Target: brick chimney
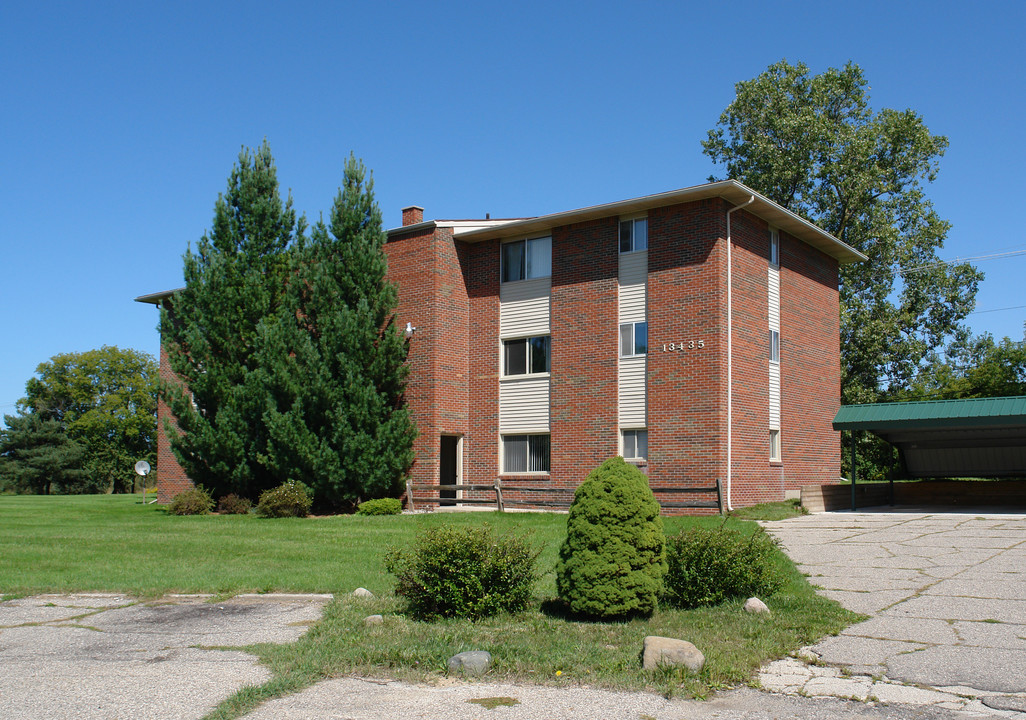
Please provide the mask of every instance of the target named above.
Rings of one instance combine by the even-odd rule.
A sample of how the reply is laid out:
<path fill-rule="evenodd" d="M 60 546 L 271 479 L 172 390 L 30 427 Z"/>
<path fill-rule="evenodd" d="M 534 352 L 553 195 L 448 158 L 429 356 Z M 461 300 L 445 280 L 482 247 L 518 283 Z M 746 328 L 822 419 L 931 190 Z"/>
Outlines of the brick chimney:
<path fill-rule="evenodd" d="M 409 206 L 402 209 L 402 225 L 405 226 L 417 224 L 423 222 L 424 208 L 417 206 Z"/>

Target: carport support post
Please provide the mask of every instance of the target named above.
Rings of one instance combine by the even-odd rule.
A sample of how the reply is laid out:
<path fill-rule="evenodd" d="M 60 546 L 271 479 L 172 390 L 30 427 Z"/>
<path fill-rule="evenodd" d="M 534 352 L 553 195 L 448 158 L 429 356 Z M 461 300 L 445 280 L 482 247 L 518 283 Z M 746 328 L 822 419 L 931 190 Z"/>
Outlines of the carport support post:
<path fill-rule="evenodd" d="M 851 510 L 852 512 L 856 511 L 856 478 L 857 474 L 856 467 L 856 441 L 857 437 L 856 430 L 852 428 L 851 433 Z"/>

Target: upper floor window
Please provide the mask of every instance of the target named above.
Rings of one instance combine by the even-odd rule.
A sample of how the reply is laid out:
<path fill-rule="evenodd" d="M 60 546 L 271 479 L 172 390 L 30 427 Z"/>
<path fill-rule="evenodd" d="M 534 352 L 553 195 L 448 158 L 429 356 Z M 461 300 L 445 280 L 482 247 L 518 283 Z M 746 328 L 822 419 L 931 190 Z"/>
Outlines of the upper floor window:
<path fill-rule="evenodd" d="M 769 234 L 769 263 L 774 266 L 779 266 L 780 257 L 779 256 L 779 231 L 775 229 L 770 229 Z"/>
<path fill-rule="evenodd" d="M 524 338 L 503 341 L 503 374 L 507 376 L 542 373 L 550 373 L 550 336 L 537 336 L 536 337 Z"/>
<path fill-rule="evenodd" d="M 638 322 L 636 323 L 626 323 L 620 325 L 620 355 L 623 357 L 638 356 L 647 354 L 647 322 Z"/>
<path fill-rule="evenodd" d="M 638 218 L 634 219 L 620 221 L 619 242 L 620 253 L 624 253 L 639 251 L 647 249 L 647 218 Z"/>
<path fill-rule="evenodd" d="M 780 335 L 778 331 L 774 330 L 769 330 L 769 356 L 770 362 L 779 363 L 780 359 Z"/>
<path fill-rule="evenodd" d="M 549 277 L 551 273 L 551 237 L 543 237 L 506 243 L 502 245 L 501 260 L 501 282 L 509 282 L 536 278 Z"/>

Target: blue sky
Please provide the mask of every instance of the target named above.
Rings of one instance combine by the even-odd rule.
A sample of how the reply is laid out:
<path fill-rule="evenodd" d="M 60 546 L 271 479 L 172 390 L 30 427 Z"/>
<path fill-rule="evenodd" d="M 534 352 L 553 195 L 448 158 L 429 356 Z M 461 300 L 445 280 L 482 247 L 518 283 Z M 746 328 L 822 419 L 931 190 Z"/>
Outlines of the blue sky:
<path fill-rule="evenodd" d="M 132 298 L 181 285 L 181 253 L 210 226 L 213 205 L 242 146 L 270 141 L 281 181 L 310 220 L 329 208 L 350 150 L 372 168 L 387 228 L 400 224 L 400 207 L 416 203 L 436 218 L 537 215 L 699 184 L 715 171 L 699 144 L 733 97 L 733 83 L 752 78 L 779 59 L 805 62 L 816 72 L 853 60 L 865 69 L 873 108 L 912 108 L 951 143 L 929 195 L 940 215 L 953 223 L 943 259 L 1025 251 L 1018 181 L 1026 160 L 1022 132 L 1025 4 L 1018 2 L 736 2 L 730 3 L 480 2 L 158 2 L 36 3 L 8 0 L 0 8 L 0 258 L 0 413 L 10 413 L 37 365 L 55 354 L 113 345 L 157 353 L 156 310 Z M 1022 339 L 1026 307 L 1023 287 L 1026 253 L 977 262 L 986 273 L 970 323 L 975 331 Z"/>

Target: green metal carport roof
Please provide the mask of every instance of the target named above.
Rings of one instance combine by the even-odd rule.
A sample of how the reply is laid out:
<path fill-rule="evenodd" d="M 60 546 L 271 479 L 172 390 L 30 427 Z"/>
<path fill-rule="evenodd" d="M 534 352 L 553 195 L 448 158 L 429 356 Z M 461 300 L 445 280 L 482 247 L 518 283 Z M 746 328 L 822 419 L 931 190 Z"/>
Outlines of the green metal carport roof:
<path fill-rule="evenodd" d="M 1026 476 L 1026 396 L 868 404 L 841 406 L 832 425 L 835 430 L 865 430 L 882 438 L 899 449 L 906 474 L 911 477 L 1001 477 Z"/>

